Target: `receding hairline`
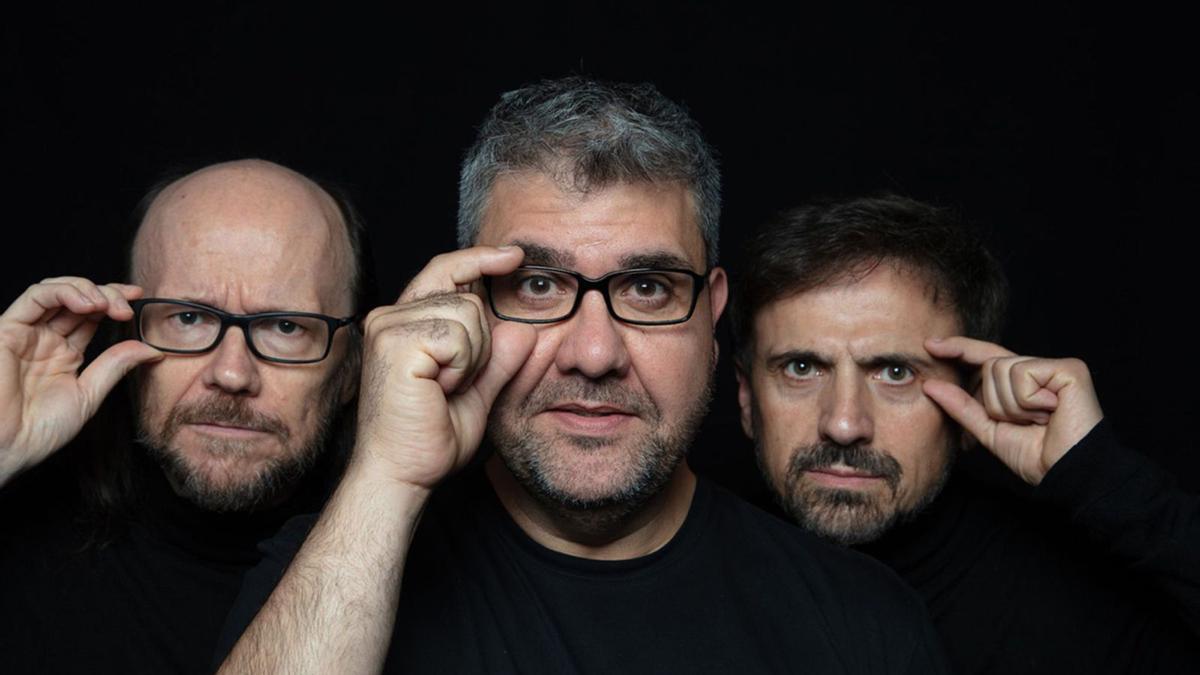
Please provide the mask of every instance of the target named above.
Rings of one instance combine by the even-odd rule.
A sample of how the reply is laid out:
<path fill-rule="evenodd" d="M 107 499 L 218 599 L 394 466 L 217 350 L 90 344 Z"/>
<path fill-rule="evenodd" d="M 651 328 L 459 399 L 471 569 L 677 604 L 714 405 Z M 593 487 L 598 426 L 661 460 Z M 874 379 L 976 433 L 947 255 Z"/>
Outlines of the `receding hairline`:
<path fill-rule="evenodd" d="M 190 182 L 209 174 L 230 171 L 254 172 L 283 178 L 300 187 L 315 199 L 320 206 L 321 215 L 331 230 L 341 232 L 344 249 L 343 271 L 351 288 L 355 287 L 360 273 L 350 231 L 350 225 L 334 197 L 317 182 L 298 172 L 280 164 L 260 159 L 240 159 L 206 166 L 164 183 L 152 190 L 142 218 L 137 224 L 129 254 L 129 274 L 131 283 L 140 285 L 145 277 L 140 251 L 145 245 L 147 224 L 154 223 L 169 199 Z"/>

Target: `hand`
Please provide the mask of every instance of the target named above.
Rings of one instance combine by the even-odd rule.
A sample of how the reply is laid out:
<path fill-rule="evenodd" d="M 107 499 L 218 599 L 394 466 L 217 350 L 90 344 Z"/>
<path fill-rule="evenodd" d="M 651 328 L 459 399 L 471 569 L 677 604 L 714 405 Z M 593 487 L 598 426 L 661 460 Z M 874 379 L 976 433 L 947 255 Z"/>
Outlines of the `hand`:
<path fill-rule="evenodd" d="M 117 382 L 137 365 L 163 358 L 163 353 L 134 339 L 110 347 L 79 373 L 86 348 L 104 317 L 126 322 L 134 316 L 128 301 L 143 295 L 140 287 L 116 283 L 99 286 L 84 278 L 66 277 L 45 280 L 28 288 L 0 317 L 0 484 L 41 461 L 75 437 Z"/>
<path fill-rule="evenodd" d="M 485 274 L 504 274 L 518 268 L 524 256 L 519 248 L 476 247 L 436 256 L 409 285 L 395 305 L 374 309 L 365 321 L 364 356 L 356 450 L 352 469 L 364 468 L 369 475 L 431 490 L 445 476 L 466 464 L 481 442 L 491 406 L 504 386 L 522 366 L 536 344 L 536 330 L 530 325 L 503 322 L 490 331 L 482 300 L 468 289 Z"/>
<path fill-rule="evenodd" d="M 954 383 L 928 379 L 923 385 L 924 392 L 1013 471 L 1029 484 L 1038 485 L 1053 465 L 1082 439 L 1104 417 L 1087 366 L 1079 359 L 1049 359 L 1019 356 L 995 344 L 962 337 L 953 337 L 942 340 L 930 339 L 924 343 L 930 354 L 941 359 L 954 359 L 980 368 L 981 382 L 975 399 Z"/>

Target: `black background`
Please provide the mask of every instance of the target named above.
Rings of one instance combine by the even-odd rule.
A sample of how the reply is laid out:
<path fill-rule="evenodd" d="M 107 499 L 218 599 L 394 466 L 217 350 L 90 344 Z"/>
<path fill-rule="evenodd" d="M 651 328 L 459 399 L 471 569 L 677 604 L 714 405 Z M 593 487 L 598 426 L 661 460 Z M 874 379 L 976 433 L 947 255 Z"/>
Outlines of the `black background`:
<path fill-rule="evenodd" d="M 577 2 L 536 6 L 436 4 L 367 9 L 287 3 L 206 2 L 121 9 L 98 3 L 87 8 L 50 3 L 8 14 L 4 31 L 5 230 L 0 295 L 6 302 L 44 276 L 74 274 L 105 281 L 119 277 L 129 211 L 165 168 L 181 163 L 259 155 L 350 187 L 372 230 L 383 298 L 392 299 L 431 255 L 452 248 L 458 162 L 477 124 L 501 92 L 538 78 L 580 73 L 608 79 L 650 81 L 691 109 L 720 153 L 724 175 L 723 259 L 733 260 L 745 231 L 769 214 L 812 197 L 890 190 L 958 208 L 989 231 L 1014 287 L 1006 344 L 1023 353 L 1081 356 L 1092 368 L 1106 412 L 1125 441 L 1156 457 L 1193 489 L 1200 488 L 1193 419 L 1200 368 L 1194 357 L 1192 194 L 1197 185 L 1197 77 L 1188 20 L 1149 9 L 1099 10 L 1089 4 L 894 6 L 788 4 L 783 10 L 738 4 Z M 705 431 L 708 470 L 735 476 L 748 470 L 749 447 L 737 426 L 732 370 L 723 358 L 716 401 Z"/>

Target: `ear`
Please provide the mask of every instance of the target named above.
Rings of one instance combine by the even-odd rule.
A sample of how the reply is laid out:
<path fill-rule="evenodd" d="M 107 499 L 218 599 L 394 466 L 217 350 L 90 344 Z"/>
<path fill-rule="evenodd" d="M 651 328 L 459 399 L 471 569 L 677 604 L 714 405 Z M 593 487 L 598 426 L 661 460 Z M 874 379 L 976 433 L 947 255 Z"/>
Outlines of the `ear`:
<path fill-rule="evenodd" d="M 707 282 L 709 289 L 709 298 L 712 321 L 712 327 L 714 331 L 720 317 L 725 309 L 728 298 L 728 279 L 725 271 L 720 267 L 714 267 L 710 272 Z"/>
<path fill-rule="evenodd" d="M 753 417 L 752 412 L 753 398 L 749 375 L 744 372 L 740 361 L 734 364 L 738 385 L 738 402 L 740 410 L 740 417 L 741 425 L 746 436 L 754 440 Z"/>

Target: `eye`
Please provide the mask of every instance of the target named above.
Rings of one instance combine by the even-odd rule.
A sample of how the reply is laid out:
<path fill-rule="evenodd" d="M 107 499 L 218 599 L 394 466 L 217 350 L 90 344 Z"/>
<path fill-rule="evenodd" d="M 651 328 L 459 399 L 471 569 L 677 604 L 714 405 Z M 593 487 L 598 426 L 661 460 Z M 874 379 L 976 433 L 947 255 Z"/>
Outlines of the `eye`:
<path fill-rule="evenodd" d="M 879 372 L 878 378 L 888 384 L 900 385 L 910 383 L 915 377 L 915 373 L 910 367 L 902 364 L 890 364 L 883 367 Z"/>
<path fill-rule="evenodd" d="M 199 314 L 196 312 L 181 312 L 175 315 L 175 319 L 180 323 L 184 325 L 194 325 L 199 320 Z"/>
<path fill-rule="evenodd" d="M 634 294 L 640 297 L 647 298 L 657 297 L 666 292 L 666 286 L 662 283 L 654 279 L 647 277 L 641 277 L 634 280 L 631 286 Z"/>
<path fill-rule="evenodd" d="M 287 319 L 280 319 L 275 322 L 275 331 L 282 335 L 294 335 L 302 331 L 303 329 L 299 324 Z"/>
<path fill-rule="evenodd" d="M 528 295 L 537 296 L 547 295 L 553 293 L 557 290 L 556 280 L 551 277 L 543 275 L 533 275 L 520 279 L 518 288 L 520 292 Z"/>
<path fill-rule="evenodd" d="M 817 366 L 812 362 L 800 359 L 794 359 L 784 364 L 784 373 L 789 377 L 795 379 L 809 379 L 819 374 Z"/>

